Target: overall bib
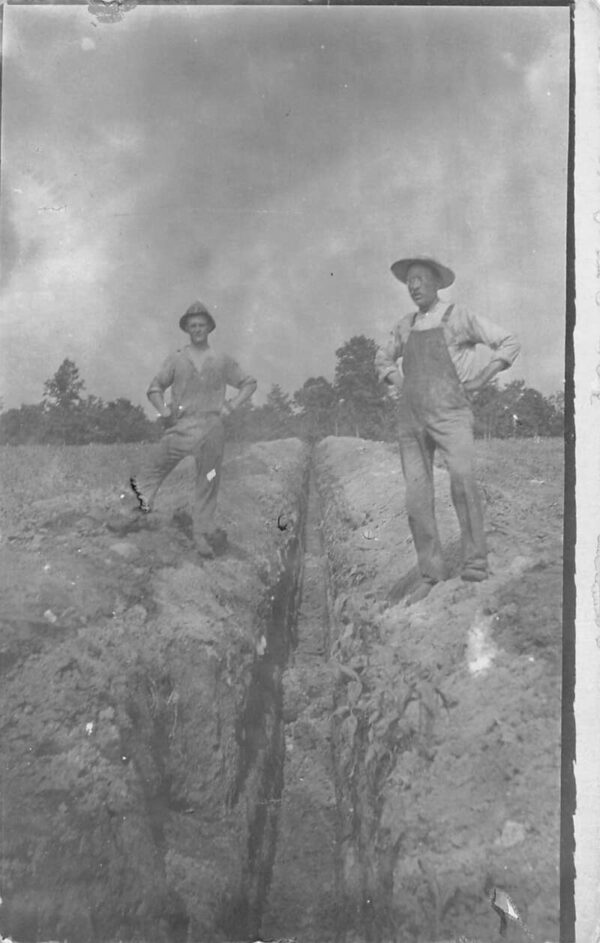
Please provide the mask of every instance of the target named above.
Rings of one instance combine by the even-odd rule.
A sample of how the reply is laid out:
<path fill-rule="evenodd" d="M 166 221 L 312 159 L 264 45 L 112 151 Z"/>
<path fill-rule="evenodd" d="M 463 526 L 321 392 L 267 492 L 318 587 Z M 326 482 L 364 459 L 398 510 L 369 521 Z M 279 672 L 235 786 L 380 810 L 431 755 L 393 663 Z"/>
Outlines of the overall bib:
<path fill-rule="evenodd" d="M 174 402 L 173 409 L 178 418 L 174 426 L 167 430 L 149 460 L 135 477 L 136 494 L 144 501 L 150 511 L 153 507 L 157 493 L 166 476 L 187 456 L 191 455 L 195 458 L 196 470 L 195 492 L 192 516 L 194 535 L 205 535 L 213 531 L 225 441 L 224 429 L 219 410 L 206 411 L 202 409 L 202 401 L 206 402 L 206 390 L 208 385 L 214 382 L 210 369 L 192 370 L 184 392 L 186 403 L 194 403 L 182 413 L 178 408 L 179 404 Z"/>
<path fill-rule="evenodd" d="M 474 472 L 473 414 L 449 353 L 442 326 L 428 330 L 410 332 L 402 358 L 404 382 L 400 398 L 399 444 L 406 487 L 406 507 L 421 574 L 426 580 L 434 582 L 445 579 L 447 575 L 435 518 L 433 462 L 436 446 L 443 452 L 450 475 L 452 499 L 460 527 L 464 568 L 487 571 L 487 557 L 482 508 Z M 442 324 L 447 322 L 452 311 L 451 305 L 442 317 Z"/>

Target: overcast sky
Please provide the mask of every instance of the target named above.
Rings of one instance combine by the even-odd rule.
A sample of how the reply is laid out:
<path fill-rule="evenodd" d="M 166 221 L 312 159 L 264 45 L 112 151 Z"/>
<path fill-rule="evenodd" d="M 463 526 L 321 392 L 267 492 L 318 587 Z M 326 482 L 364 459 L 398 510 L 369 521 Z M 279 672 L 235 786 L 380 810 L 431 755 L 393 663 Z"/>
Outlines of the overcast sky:
<path fill-rule="evenodd" d="M 457 272 L 456 284 L 442 297 L 461 301 L 519 334 L 524 350 L 505 380 L 522 378 L 547 394 L 562 389 L 564 363 L 569 8 L 178 6 L 135 7 L 118 23 L 99 23 L 84 6 L 5 6 L 2 120 L 2 351 L 0 394 L 8 407 L 41 400 L 44 382 L 67 356 L 76 361 L 89 393 L 145 403 L 145 387 L 168 352 L 187 342 L 177 325 L 180 314 L 197 297 L 213 311 L 219 327 L 210 337 L 214 348 L 232 353 L 259 381 L 259 403 L 274 382 L 293 393 L 311 375 L 333 376 L 336 348 L 356 333 L 383 342 L 397 317 L 412 309 L 405 287 L 389 273 L 392 261 L 410 253 L 434 254 Z"/>

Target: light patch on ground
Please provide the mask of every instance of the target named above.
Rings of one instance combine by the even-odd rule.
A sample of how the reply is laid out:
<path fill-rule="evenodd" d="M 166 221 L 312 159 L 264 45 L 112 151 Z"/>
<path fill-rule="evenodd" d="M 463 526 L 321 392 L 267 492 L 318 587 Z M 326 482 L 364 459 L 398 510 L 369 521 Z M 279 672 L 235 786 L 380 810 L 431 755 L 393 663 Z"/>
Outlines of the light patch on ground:
<path fill-rule="evenodd" d="M 467 658 L 469 669 L 472 674 L 479 674 L 488 670 L 491 666 L 498 650 L 491 637 L 492 624 L 495 619 L 494 615 L 486 616 L 479 610 L 469 630 L 467 648 Z"/>

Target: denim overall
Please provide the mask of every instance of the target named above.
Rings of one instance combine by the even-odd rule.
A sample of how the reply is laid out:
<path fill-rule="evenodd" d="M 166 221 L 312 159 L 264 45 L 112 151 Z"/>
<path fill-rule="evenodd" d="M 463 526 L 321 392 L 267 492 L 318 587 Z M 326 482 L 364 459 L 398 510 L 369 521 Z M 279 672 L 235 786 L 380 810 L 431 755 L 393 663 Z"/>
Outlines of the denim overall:
<path fill-rule="evenodd" d="M 482 508 L 474 472 L 473 414 L 448 350 L 443 326 L 427 330 L 411 331 L 405 345 L 402 361 L 404 383 L 400 398 L 399 444 L 406 487 L 406 508 L 421 573 L 424 579 L 433 582 L 445 579 L 447 575 L 435 518 L 433 462 L 436 447 L 442 451 L 450 474 L 451 495 L 461 531 L 463 568 L 486 572 L 487 557 Z M 453 309 L 452 304 L 442 317 L 442 325 L 448 321 Z"/>

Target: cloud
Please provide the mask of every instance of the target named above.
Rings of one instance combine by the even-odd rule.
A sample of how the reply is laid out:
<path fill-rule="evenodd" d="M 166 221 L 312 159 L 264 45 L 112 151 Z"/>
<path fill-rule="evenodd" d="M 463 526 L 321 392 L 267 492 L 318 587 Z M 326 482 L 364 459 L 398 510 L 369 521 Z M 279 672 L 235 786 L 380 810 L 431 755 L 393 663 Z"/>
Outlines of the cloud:
<path fill-rule="evenodd" d="M 11 344 L 47 352 L 46 361 L 61 362 L 66 341 L 91 390 L 107 398 L 125 394 L 139 402 L 150 376 L 168 349 L 181 341 L 176 318 L 196 295 L 213 307 L 220 323 L 214 342 L 235 353 L 267 388 L 273 382 L 295 389 L 311 374 L 332 373 L 335 348 L 355 332 L 382 338 L 407 301 L 388 269 L 396 254 L 419 249 L 441 253 L 459 272 L 457 287 L 473 305 L 516 324 L 527 304 L 527 343 L 533 343 L 541 322 L 555 341 L 539 362 L 530 357 L 531 377 L 561 373 L 564 217 L 568 44 L 568 11 L 369 7 L 308 8 L 139 6 L 118 23 L 98 26 L 91 40 L 86 8 L 9 7 L 5 12 L 7 41 L 22 52 L 4 70 L 4 237 L 8 269 L 3 298 Z M 11 396 L 24 397 L 40 385 L 38 356 L 12 367 Z M 33 317 L 43 302 L 45 324 Z"/>
<path fill-rule="evenodd" d="M 110 272 L 103 237 L 99 230 L 92 238 L 83 220 L 70 210 L 67 199 L 59 188 L 43 181 L 40 175 L 29 175 L 23 172 L 10 174 L 13 190 L 11 220 L 13 245 L 17 260 L 2 296 L 2 321 L 4 334 L 17 350 L 26 350 L 34 357 L 34 361 L 43 359 L 43 352 L 55 349 L 59 363 L 58 346 L 72 343 L 71 339 L 83 333 L 86 345 L 92 345 L 100 333 L 104 314 L 103 301 Z M 29 396 L 39 384 L 23 367 L 20 357 L 7 359 L 3 380 L 11 388 L 20 387 L 26 379 Z M 78 339 L 74 346 L 81 346 Z"/>

